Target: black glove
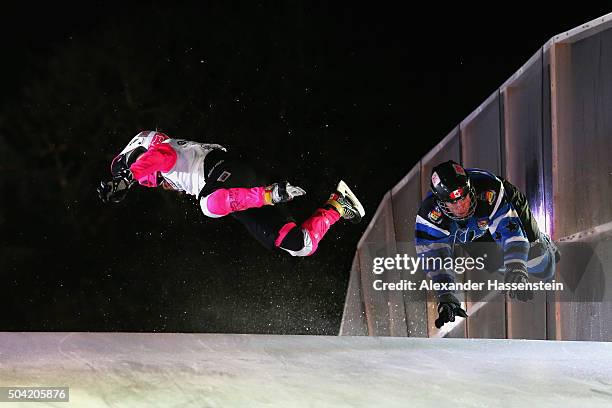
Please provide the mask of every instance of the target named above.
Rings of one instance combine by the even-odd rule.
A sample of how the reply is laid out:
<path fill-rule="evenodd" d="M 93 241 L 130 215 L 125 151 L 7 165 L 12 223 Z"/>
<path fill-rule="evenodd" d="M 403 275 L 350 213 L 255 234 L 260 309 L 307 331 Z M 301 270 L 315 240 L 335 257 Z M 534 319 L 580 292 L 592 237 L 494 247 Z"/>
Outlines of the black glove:
<path fill-rule="evenodd" d="M 439 317 L 435 320 L 435 324 L 436 328 L 440 329 L 445 323 L 450 322 L 454 322 L 456 316 L 467 318 L 468 316 L 465 310 L 462 309 L 460 303 L 454 295 L 449 293 L 445 293 L 447 294 L 440 295 L 439 300 L 438 309 Z"/>
<path fill-rule="evenodd" d="M 125 198 L 130 187 L 135 184 L 132 173 L 128 168 L 120 172 L 110 181 L 101 181 L 101 182 L 97 189 L 98 194 L 101 200 L 105 203 L 111 202 L 118 203 Z"/>
<path fill-rule="evenodd" d="M 511 263 L 506 266 L 506 270 L 504 278 L 505 283 L 525 283 L 529 282 L 527 270 L 525 265 L 520 263 Z M 506 292 L 512 300 L 515 298 L 521 302 L 525 302 L 533 299 L 533 293 L 531 289 L 526 289 L 524 290 L 509 290 Z"/>

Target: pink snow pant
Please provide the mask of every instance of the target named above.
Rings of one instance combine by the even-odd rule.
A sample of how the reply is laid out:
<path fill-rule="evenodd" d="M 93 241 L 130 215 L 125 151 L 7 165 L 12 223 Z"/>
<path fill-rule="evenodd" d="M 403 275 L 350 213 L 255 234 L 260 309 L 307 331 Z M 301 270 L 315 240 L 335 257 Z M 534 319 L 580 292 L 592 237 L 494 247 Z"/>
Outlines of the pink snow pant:
<path fill-rule="evenodd" d="M 317 250 L 319 243 L 332 225 L 338 221 L 340 216 L 335 209 L 318 208 L 312 216 L 302 223 L 300 228 L 293 222 L 288 222 L 275 231 L 274 246 L 282 249 L 294 256 L 310 256 Z M 209 217 L 216 218 L 222 217 L 232 213 L 243 211 L 253 208 L 265 206 L 264 187 L 256 187 L 254 188 L 237 188 L 219 189 L 208 195 L 201 198 L 200 205 L 203 213 Z M 239 218 L 237 213 L 235 218 Z"/>

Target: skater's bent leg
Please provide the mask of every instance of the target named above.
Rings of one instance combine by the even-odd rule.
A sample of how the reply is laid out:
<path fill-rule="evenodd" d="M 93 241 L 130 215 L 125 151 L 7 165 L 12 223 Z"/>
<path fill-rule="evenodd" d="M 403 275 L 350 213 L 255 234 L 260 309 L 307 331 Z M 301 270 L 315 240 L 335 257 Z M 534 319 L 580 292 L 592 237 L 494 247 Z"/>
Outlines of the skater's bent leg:
<path fill-rule="evenodd" d="M 339 213 L 334 209 L 321 208 L 316 210 L 314 214 L 302 224 L 301 228 L 298 228 L 295 223 L 289 223 L 284 225 L 279 232 L 275 245 L 285 250 L 294 256 L 308 256 L 313 254 L 317 249 L 319 243 L 332 225 L 340 219 Z"/>
<path fill-rule="evenodd" d="M 556 268 L 554 251 L 543 242 L 536 242 L 531 248 L 529 254 L 529 258 L 527 262 L 527 272 L 531 275 L 545 281 L 552 279 L 554 277 Z"/>
<path fill-rule="evenodd" d="M 261 207 L 267 204 L 265 187 L 257 187 L 253 188 L 237 188 L 219 189 L 206 196 L 202 197 L 200 201 L 200 205 L 203 212 L 206 216 L 213 218 L 223 217 L 233 212 L 246 210 L 252 208 L 256 208 Z"/>
<path fill-rule="evenodd" d="M 330 227 L 340 219 L 340 215 L 337 210 L 326 208 L 318 208 L 313 215 L 302 224 L 302 228 L 306 230 L 313 244 L 313 246 L 311 254 L 315 252 L 319 243 L 330 228 Z"/>
<path fill-rule="evenodd" d="M 279 232 L 278 236 L 275 241 L 275 246 L 288 252 L 293 256 L 307 256 L 311 254 L 312 250 L 312 242 L 306 230 L 299 228 L 295 223 L 291 222 L 284 225 Z"/>

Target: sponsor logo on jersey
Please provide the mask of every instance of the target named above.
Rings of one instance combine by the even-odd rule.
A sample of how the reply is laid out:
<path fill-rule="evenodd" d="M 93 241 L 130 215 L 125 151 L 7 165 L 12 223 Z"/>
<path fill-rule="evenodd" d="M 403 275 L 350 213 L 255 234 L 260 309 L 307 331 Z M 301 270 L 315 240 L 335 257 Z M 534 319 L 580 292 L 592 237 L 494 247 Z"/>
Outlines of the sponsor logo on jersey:
<path fill-rule="evenodd" d="M 486 192 L 485 190 L 484 197 L 485 201 L 490 205 L 493 203 L 496 197 L 496 192 L 493 190 L 487 190 Z"/>
<path fill-rule="evenodd" d="M 477 221 L 477 225 L 480 230 L 486 230 L 488 227 L 488 221 L 490 221 L 486 218 Z"/>
<path fill-rule="evenodd" d="M 487 190 L 481 193 L 480 192 L 479 198 L 480 200 L 485 201 L 490 205 L 492 205 L 496 198 L 496 192 L 493 190 Z"/>
<path fill-rule="evenodd" d="M 457 164 L 454 164 L 452 165 L 456 173 L 456 174 L 464 176 L 466 176 L 466 174 L 463 168 Z"/>
<path fill-rule="evenodd" d="M 435 209 L 428 214 L 428 218 L 433 222 L 436 223 L 440 223 L 441 221 L 442 213 L 439 211 Z"/>
<path fill-rule="evenodd" d="M 434 187 L 435 187 L 440 184 L 441 181 L 437 172 L 434 172 L 432 175 L 432 183 Z"/>
<path fill-rule="evenodd" d="M 163 142 L 168 138 L 167 136 L 161 133 L 156 133 L 152 139 L 150 145 L 153 146 L 154 146 Z"/>
<path fill-rule="evenodd" d="M 218 177 L 217 181 L 222 182 L 226 181 L 231 175 L 231 173 L 226 171 L 223 171 L 221 175 Z"/>

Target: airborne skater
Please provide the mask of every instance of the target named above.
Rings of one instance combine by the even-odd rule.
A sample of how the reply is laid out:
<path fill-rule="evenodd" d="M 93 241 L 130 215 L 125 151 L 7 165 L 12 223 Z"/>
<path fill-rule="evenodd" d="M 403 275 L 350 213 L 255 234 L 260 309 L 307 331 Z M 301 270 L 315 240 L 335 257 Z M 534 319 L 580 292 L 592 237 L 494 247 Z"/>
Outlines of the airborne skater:
<path fill-rule="evenodd" d="M 505 283 L 516 284 L 527 283 L 530 275 L 543 280 L 551 279 L 555 272 L 555 265 L 560 259 L 559 251 L 548 235 L 540 231 L 529 207 L 526 197 L 511 183 L 489 172 L 478 169 L 465 169 L 454 161 L 447 161 L 433 168 L 430 183 L 431 191 L 422 203 L 416 218 L 415 241 L 417 255 L 427 258 L 452 258 L 456 246 L 463 247 L 472 257 L 483 256 L 485 269 L 491 272 L 503 272 Z M 452 292 L 444 290 L 438 293 L 438 318 L 435 323 L 438 328 L 450 321 L 454 321 L 456 316 L 467 318 L 467 313 Z M 454 283 L 454 272 L 446 270 L 424 270 L 435 283 Z M 523 302 L 533 299 L 532 290 L 508 290 L 508 296 Z"/>
<path fill-rule="evenodd" d="M 155 131 L 143 131 L 134 137 L 112 162 L 111 167 L 112 180 L 100 182 L 98 193 L 102 201 L 117 203 L 125 198 L 130 188 L 137 184 L 179 191 L 197 197 L 202 212 L 208 217 L 217 218 L 229 215 L 241 222 L 254 237 L 268 249 L 280 248 L 293 256 L 310 256 L 317 250 L 319 243 L 332 225 L 342 218 L 354 223 L 359 223 L 365 214 L 364 208 L 344 181 L 340 181 L 328 200 L 298 227 L 284 206 L 279 206 L 307 193 L 302 189 L 285 181 L 272 183 L 255 170 L 246 158 L 227 150 L 224 146 L 170 138 L 165 134 Z"/>

